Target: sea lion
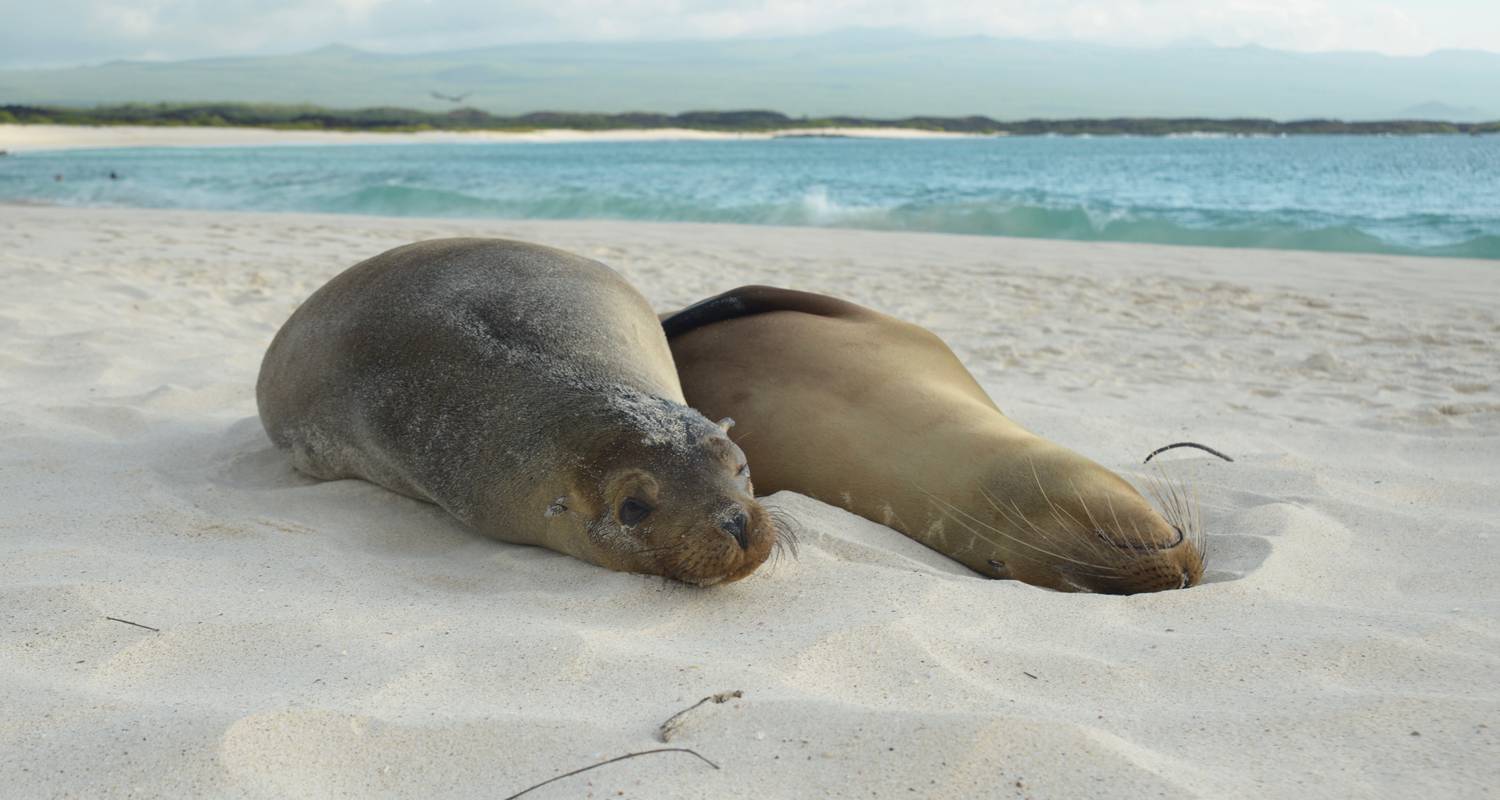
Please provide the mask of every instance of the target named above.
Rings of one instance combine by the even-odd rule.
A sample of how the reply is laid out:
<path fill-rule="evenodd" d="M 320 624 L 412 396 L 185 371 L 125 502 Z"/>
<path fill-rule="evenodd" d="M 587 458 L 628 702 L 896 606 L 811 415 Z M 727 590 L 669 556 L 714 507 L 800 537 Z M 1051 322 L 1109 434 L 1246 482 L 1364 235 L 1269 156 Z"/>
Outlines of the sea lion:
<path fill-rule="evenodd" d="M 289 451 L 296 469 L 321 479 L 360 478 L 441 507 L 482 534 L 506 541 L 545 546 L 614 570 L 660 575 L 700 586 L 737 580 L 761 565 L 776 542 L 776 528 L 754 497 L 743 454 L 719 425 L 686 406 L 663 332 L 646 300 L 619 275 L 598 262 L 546 247 L 501 239 L 443 239 L 406 245 L 358 263 L 313 293 L 278 331 L 264 358 L 256 387 L 260 418 L 274 445 Z"/>
<path fill-rule="evenodd" d="M 833 297 L 762 286 L 748 286 L 705 300 L 663 320 L 688 403 L 708 415 L 733 417 L 735 432 L 763 491 L 794 490 L 889 526 L 983 574 L 1063 590 L 1129 593 L 1186 587 L 1198 582 L 1203 571 L 1201 525 L 1189 498 L 1170 487 L 1162 492 L 1162 514 L 1121 477 L 1091 460 L 1029 432 L 1005 416 L 940 338 L 917 325 Z"/>

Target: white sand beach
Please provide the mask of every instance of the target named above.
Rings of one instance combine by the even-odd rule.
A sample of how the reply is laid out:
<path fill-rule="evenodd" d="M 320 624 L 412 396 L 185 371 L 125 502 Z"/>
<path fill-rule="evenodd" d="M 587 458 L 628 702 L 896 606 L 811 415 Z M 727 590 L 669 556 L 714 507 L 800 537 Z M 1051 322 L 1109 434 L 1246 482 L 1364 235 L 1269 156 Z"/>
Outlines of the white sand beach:
<path fill-rule="evenodd" d="M 96 126 L 0 124 L 0 149 L 16 152 L 30 151 L 154 147 L 248 147 L 282 145 L 415 144 L 506 142 L 558 143 L 592 141 L 756 140 L 783 137 L 823 136 L 857 138 L 966 138 L 969 134 L 909 128 L 840 128 L 794 129 L 758 132 L 730 132 L 672 128 L 600 130 L 549 129 L 530 131 L 430 131 L 409 133 L 308 130 L 285 130 L 245 127 L 131 126 Z"/>
<path fill-rule="evenodd" d="M 0 797 L 504 797 L 560 773 L 660 744 L 656 727 L 703 696 L 738 689 L 743 697 L 690 712 L 670 746 L 695 749 L 719 769 L 679 752 L 638 757 L 553 783 L 527 798 L 1022 797 L 1485 797 L 1500 780 L 1500 263 L 721 225 L 431 220 L 0 206 Z M 928 326 L 946 339 L 1011 417 L 1137 481 L 1142 456 L 1165 443 L 1191 438 L 1233 454 L 1234 464 L 1183 449 L 1160 458 L 1169 474 L 1195 487 L 1208 525 L 1207 582 L 1189 590 L 1128 597 L 1063 594 L 979 577 L 883 527 L 789 492 L 767 499 L 801 526 L 800 553 L 735 584 L 701 590 L 604 570 L 559 554 L 480 538 L 432 507 L 357 481 L 319 483 L 297 475 L 260 429 L 252 390 L 262 352 L 294 306 L 330 276 L 364 258 L 413 239 L 463 234 L 515 237 L 578 251 L 621 270 L 663 311 L 748 282 L 834 293 Z"/>

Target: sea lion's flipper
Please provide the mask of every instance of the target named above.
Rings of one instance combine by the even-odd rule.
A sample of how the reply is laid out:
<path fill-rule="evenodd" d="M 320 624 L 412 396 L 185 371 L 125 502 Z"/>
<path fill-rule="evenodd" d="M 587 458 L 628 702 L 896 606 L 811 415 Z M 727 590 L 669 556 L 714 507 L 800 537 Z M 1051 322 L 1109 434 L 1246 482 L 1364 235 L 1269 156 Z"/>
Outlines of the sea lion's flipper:
<path fill-rule="evenodd" d="M 867 309 L 847 301 L 825 295 L 762 285 L 740 287 L 698 302 L 679 311 L 661 316 L 661 323 L 668 340 L 714 323 L 776 311 L 793 311 L 828 317 L 847 317 L 870 313 Z"/>

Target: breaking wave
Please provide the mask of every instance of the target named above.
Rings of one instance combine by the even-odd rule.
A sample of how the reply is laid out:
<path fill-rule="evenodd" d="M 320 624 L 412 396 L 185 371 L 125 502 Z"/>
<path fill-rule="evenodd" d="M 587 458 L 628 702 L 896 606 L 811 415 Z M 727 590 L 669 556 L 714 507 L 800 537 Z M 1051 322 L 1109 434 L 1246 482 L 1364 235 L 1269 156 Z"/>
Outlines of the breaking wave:
<path fill-rule="evenodd" d="M 827 191 L 817 187 L 787 202 L 717 206 L 700 203 L 681 203 L 599 193 L 544 195 L 533 198 L 488 198 L 459 192 L 404 186 L 369 187 L 326 198 L 307 211 L 426 217 L 489 217 L 531 219 L 596 219 L 699 222 L 826 227 L 1056 239 L 1246 248 L 1426 255 L 1500 260 L 1500 235 L 1482 235 L 1463 240 L 1421 245 L 1389 241 L 1354 222 L 1311 226 L 1288 221 L 1283 218 L 1309 215 L 1286 211 L 1275 214 L 1239 214 L 1090 208 L 1085 206 L 1057 207 L 1005 202 L 980 202 L 883 207 L 840 204 L 830 199 Z M 1172 219 L 1174 215 L 1197 217 L 1194 225 Z M 1381 225 L 1399 225 L 1402 220 L 1381 220 Z"/>

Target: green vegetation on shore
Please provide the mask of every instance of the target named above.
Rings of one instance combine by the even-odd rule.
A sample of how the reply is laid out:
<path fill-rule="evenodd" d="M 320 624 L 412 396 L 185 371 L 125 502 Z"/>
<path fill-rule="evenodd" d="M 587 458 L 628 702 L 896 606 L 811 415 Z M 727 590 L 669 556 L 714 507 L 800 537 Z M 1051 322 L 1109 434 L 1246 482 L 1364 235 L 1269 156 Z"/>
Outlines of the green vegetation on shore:
<path fill-rule="evenodd" d="M 86 108 L 0 104 L 0 123 L 81 125 L 226 126 L 303 130 L 410 132 L 417 131 L 522 131 L 546 129 L 603 130 L 675 128 L 727 132 L 805 131 L 810 134 L 829 128 L 908 128 L 955 133 L 1002 135 L 1123 135 L 1154 136 L 1180 134 L 1272 135 L 1362 134 L 1367 135 L 1476 134 L 1500 133 L 1500 121 L 1473 123 L 1418 120 L 1397 120 L 1353 122 L 1325 119 L 1287 121 L 1253 118 L 1221 119 L 1191 118 L 1036 119 L 1006 122 L 983 116 L 876 119 L 857 117 L 791 117 L 771 110 L 695 111 L 672 115 L 643 112 L 611 114 L 540 112 L 504 117 L 470 108 L 438 113 L 400 108 L 329 109 L 316 106 L 239 103 L 195 103 L 187 104 L 127 104 Z"/>

